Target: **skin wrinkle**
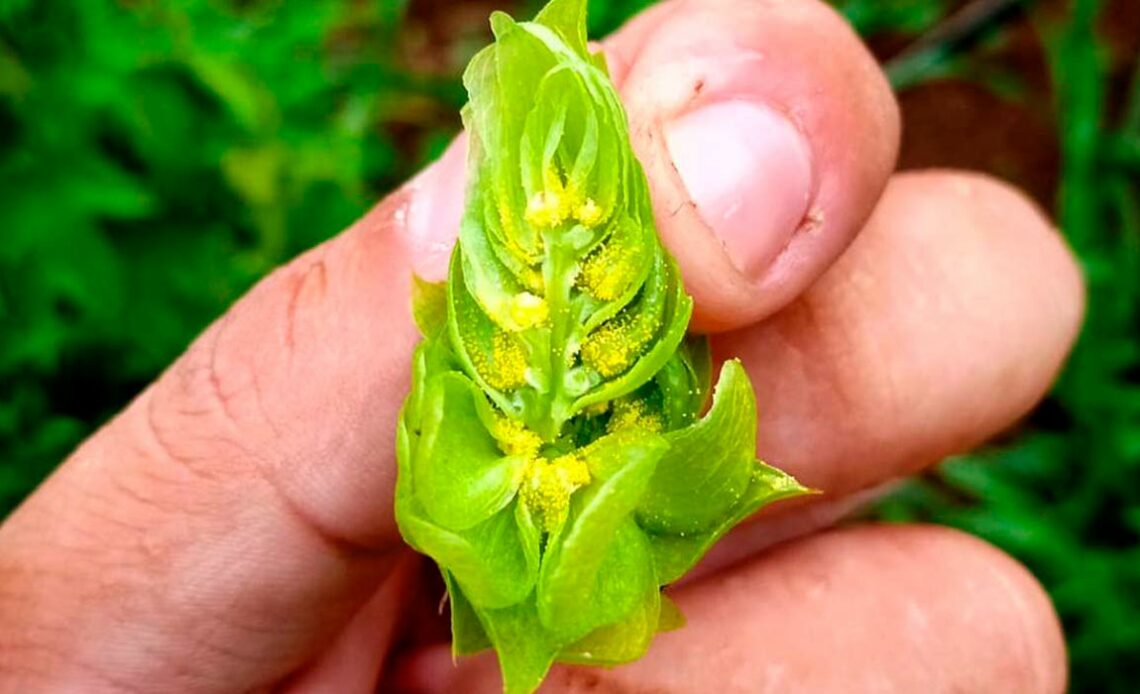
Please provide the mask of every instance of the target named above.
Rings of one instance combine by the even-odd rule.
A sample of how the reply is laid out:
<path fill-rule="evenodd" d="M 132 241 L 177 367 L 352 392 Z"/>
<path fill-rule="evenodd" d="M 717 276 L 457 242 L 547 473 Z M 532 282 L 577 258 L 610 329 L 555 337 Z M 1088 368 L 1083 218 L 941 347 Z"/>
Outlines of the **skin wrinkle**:
<path fill-rule="evenodd" d="M 102 639 L 98 646 L 105 648 L 115 644 L 109 633 L 132 623 L 132 600 L 135 584 L 142 582 L 148 563 L 130 561 L 134 554 L 128 543 L 106 544 L 107 554 L 94 557 L 74 553 L 76 548 L 67 548 L 63 558 L 79 560 L 64 563 L 56 578 L 69 587 L 68 600 L 83 604 L 100 604 L 103 619 L 107 620 L 100 628 Z M 65 677 L 64 682 L 83 683 L 84 691 L 104 691 L 125 692 L 142 691 L 142 685 L 135 686 L 130 679 L 131 673 L 105 667 L 107 652 L 97 648 L 93 651 L 75 643 L 76 635 L 91 619 L 91 615 L 79 614 L 78 618 L 60 622 L 59 637 L 47 637 L 44 642 L 58 644 L 58 657 L 52 673 L 56 685 L 61 674 Z M 74 581 L 75 565 L 86 567 L 99 577 L 99 581 L 83 590 L 83 584 Z M 151 657 L 162 656 L 145 642 L 138 644 Z M 96 520 L 109 521 L 107 514 L 91 513 Z M 106 687 L 92 687 L 92 680 L 103 683 Z M 38 637 L 30 633 L 26 639 L 33 641 Z M 97 524 L 86 523 L 94 528 L 104 529 Z M 109 534 L 106 539 L 114 541 L 114 534 Z M 41 566 L 39 572 L 41 581 L 44 570 Z M 59 606 L 66 609 L 66 601 Z"/>
<path fill-rule="evenodd" d="M 149 389 L 140 397 L 145 415 L 143 430 L 154 443 L 163 458 L 177 463 L 180 459 L 175 453 L 172 446 L 167 440 L 158 421 L 159 417 L 154 395 L 154 389 Z M 192 469 L 187 465 L 188 470 Z"/>
<path fill-rule="evenodd" d="M 165 513 L 166 509 L 153 498 L 154 494 L 149 494 L 135 490 L 123 477 L 122 472 L 113 468 L 108 468 L 105 473 L 108 483 L 117 493 L 122 495 L 128 500 L 150 511 Z M 148 475 L 148 483 L 152 484 L 161 479 L 156 475 Z M 135 530 L 142 531 L 146 528 L 142 526 L 136 526 Z M 150 465 L 143 469 L 150 470 Z"/>
<path fill-rule="evenodd" d="M 275 492 L 289 516 L 321 542 L 333 555 L 348 560 L 379 559 L 391 554 L 395 550 L 386 544 L 378 546 L 371 543 L 363 543 L 324 527 L 297 503 L 289 494 L 285 493 L 271 475 L 264 475 L 263 479 Z"/>
<path fill-rule="evenodd" d="M 154 405 L 154 391 L 149 391 L 147 395 L 142 398 L 144 407 L 135 412 L 143 411 L 152 413 L 152 417 L 142 420 L 144 424 L 143 429 L 149 433 L 161 453 L 161 458 L 178 463 L 178 467 L 192 472 L 195 477 L 203 477 L 202 473 L 213 466 L 189 464 L 186 456 L 182 456 L 183 450 L 176 450 L 172 444 L 167 443 L 165 436 L 166 424 L 153 419 Z M 217 648 L 213 643 L 226 636 L 227 629 L 221 626 L 228 621 L 229 610 L 224 604 L 218 613 L 218 618 L 212 621 L 216 628 L 209 630 L 218 632 L 218 636 L 213 636 L 208 634 L 204 636 L 194 635 L 195 640 L 201 640 L 209 652 L 215 652 L 219 655 L 225 655 L 225 648 Z M 109 515 L 100 513 L 94 513 L 96 509 L 88 505 L 89 510 L 104 523 L 116 524 L 121 520 L 113 513 Z M 348 555 L 356 554 L 355 548 L 349 548 L 353 551 L 348 551 L 341 545 L 334 541 L 327 542 L 333 554 Z M 180 407 L 178 402 L 172 402 L 168 396 L 164 405 L 164 412 L 174 412 L 180 414 L 185 408 Z M 206 441 L 207 448 L 213 448 L 221 444 L 228 447 L 238 442 L 227 441 L 227 437 L 220 437 L 217 441 Z M 213 484 L 232 480 L 207 474 L 206 479 Z M 297 516 L 297 525 L 309 529 L 314 526 L 301 516 Z M 182 385 L 194 387 L 194 384 L 204 384 L 202 379 L 193 377 Z M 178 397 L 198 397 L 192 395 L 193 391 L 183 388 L 180 393 L 176 391 Z M 123 535 L 128 537 L 137 536 L 139 528 L 135 526 L 127 528 L 129 532 Z M 138 467 L 150 471 L 163 467 L 151 463 Z M 212 398 L 219 391 L 209 388 L 203 395 L 208 398 Z M 235 656 L 234 662 L 249 661 L 247 656 L 239 653 L 240 658 Z M 115 554 L 121 558 L 115 560 L 117 568 L 123 568 L 122 555 Z M 217 406 L 204 408 L 210 413 L 217 412 Z M 283 507 L 287 502 L 285 497 L 278 492 Z M 262 465 L 253 466 L 256 470 L 261 470 L 266 466 Z M 212 455 L 209 460 L 216 461 L 218 455 Z M 121 487 L 122 483 L 116 480 L 115 484 Z M 250 451 L 243 451 L 247 456 Z M 225 467 L 233 469 L 233 465 Z M 145 566 L 148 562 L 140 562 Z M 208 603 L 201 606 L 208 607 Z M 187 356 L 192 359 L 192 354 Z M 193 374 L 193 368 L 189 371 Z M 148 568 L 154 569 L 154 565 Z M 237 448 L 241 449 L 240 443 Z M 279 628 L 279 624 L 274 628 Z"/>
<path fill-rule="evenodd" d="M 236 619 L 242 615 L 257 614 L 241 610 L 243 598 L 241 592 L 231 595 L 228 602 L 215 606 L 214 612 L 218 619 L 205 622 L 214 624 L 215 631 L 224 623 L 229 630 L 235 628 L 250 636 L 275 636 L 281 638 L 293 631 L 297 635 L 303 635 L 309 627 L 307 623 L 283 622 L 271 616 L 277 612 L 273 610 L 264 611 L 264 617 L 252 621 Z M 262 659 L 269 664 L 273 656 L 243 653 L 234 661 L 247 664 Z M 205 636 L 199 637 L 208 645 L 223 639 L 215 637 Z M 241 642 L 258 643 L 258 639 L 243 638 Z M 208 602 L 197 608 L 209 610 L 212 603 Z M 230 640 L 231 635 L 221 634 Z M 355 601 L 349 601 L 349 605 L 355 604 Z"/>
<path fill-rule="evenodd" d="M 147 421 L 154 439 L 160 444 L 161 458 L 180 464 L 197 477 L 213 482 L 232 478 L 237 468 L 232 463 L 219 468 L 214 462 L 220 458 L 236 462 L 249 455 L 249 450 L 237 436 L 248 423 L 243 421 L 236 408 L 235 397 L 243 392 L 243 388 L 227 388 L 232 378 L 222 371 L 218 363 L 219 345 L 233 319 L 233 313 L 227 313 L 190 346 L 173 367 L 140 397 L 146 404 Z M 128 416 L 135 410 L 133 406 L 126 411 Z M 239 455 L 233 455 L 234 448 Z"/>
<path fill-rule="evenodd" d="M 136 685 L 123 677 L 118 677 L 115 673 L 109 672 L 93 664 L 88 664 L 81 661 L 75 661 L 74 663 L 88 677 L 102 684 L 106 687 L 92 686 L 91 680 L 83 679 L 83 692 L 104 692 L 116 694 L 147 694 L 144 685 Z M 74 678 L 75 684 L 79 685 L 79 678 Z"/>
<path fill-rule="evenodd" d="M 107 495 L 92 495 L 92 503 L 88 505 L 88 513 L 97 520 L 121 530 L 127 531 L 127 537 L 136 537 L 146 531 L 146 526 L 123 519 L 122 507 L 118 500 Z M 122 483 L 111 482 L 112 486 Z M 101 496 L 108 496 L 104 501 Z M 94 503 L 102 500 L 101 504 Z"/>
<path fill-rule="evenodd" d="M 285 345 L 290 354 L 294 352 L 295 342 L 294 332 L 297 308 L 302 295 L 312 286 L 318 299 L 323 298 L 327 288 L 327 272 L 322 254 L 308 265 L 299 275 L 288 280 L 292 285 L 292 289 L 285 313 Z M 318 247 L 318 251 L 324 247 Z"/>
<path fill-rule="evenodd" d="M 148 415 L 144 420 L 137 417 L 125 417 L 122 425 L 132 431 L 143 431 L 143 437 L 154 442 L 158 450 L 145 450 L 140 447 L 137 459 L 140 463 L 131 469 L 132 474 L 154 499 L 154 509 L 168 513 L 179 510 L 184 518 L 206 517 L 225 512 L 225 496 L 216 494 L 186 495 L 183 490 L 196 484 L 209 485 L 209 489 L 217 489 L 229 479 L 225 476 L 209 474 L 206 467 L 193 464 L 192 460 L 178 455 L 170 447 L 161 445 L 162 437 L 155 431 L 150 414 L 152 410 L 153 391 L 149 390 L 143 395 Z M 113 446 L 124 440 L 137 441 L 137 437 L 121 435 L 116 429 Z M 159 500 L 169 500 L 174 503 L 167 504 Z M 133 407 L 127 412 L 139 412 Z"/>
<path fill-rule="evenodd" d="M 231 410 L 230 395 L 226 394 L 222 386 L 217 367 L 218 346 L 226 329 L 232 318 L 232 313 L 227 312 L 218 323 L 216 327 L 211 330 L 212 336 L 210 343 L 207 375 L 215 398 L 228 422 L 233 428 L 237 429 L 238 419 Z"/>
<path fill-rule="evenodd" d="M 139 556 L 138 547 L 133 544 L 125 545 L 106 562 L 99 574 L 104 577 L 103 596 L 95 598 L 95 603 L 107 606 L 107 616 L 116 626 L 116 630 L 104 630 L 109 642 L 103 646 L 132 654 L 126 662 L 116 657 L 121 664 L 137 663 L 140 659 L 163 662 L 163 672 L 182 674 L 194 671 L 188 663 L 195 661 L 195 654 L 202 650 L 204 640 L 195 629 L 181 630 L 180 639 L 188 639 L 193 646 L 189 654 L 181 653 L 181 645 L 171 654 L 168 648 L 161 648 L 163 631 L 181 628 L 178 620 L 181 610 L 170 611 L 171 622 L 165 617 L 157 622 L 137 622 L 138 614 L 163 614 L 160 604 L 141 606 L 136 602 L 141 598 L 147 603 L 154 603 L 157 598 L 145 590 L 146 585 L 153 580 L 165 585 L 171 573 L 176 572 L 181 558 L 176 543 L 160 542 L 147 545 L 164 547 L 164 561 L 148 561 L 145 555 L 154 553 L 143 551 L 143 560 L 134 560 Z M 217 630 L 227 619 L 227 613 L 219 611 L 211 622 Z M 127 642 L 119 642 L 111 635 L 120 629 L 133 635 Z M 103 663 L 106 652 L 96 649 L 90 659 Z M 126 674 L 120 684 L 129 689 L 130 676 Z M 151 529 L 165 528 L 169 523 L 161 523 Z M 127 667 L 129 674 L 136 674 L 134 667 Z M 211 611 L 207 603 L 198 606 Z M 154 632 L 156 639 L 152 640 L 148 632 Z M 103 668 L 110 672 L 119 668 Z M 166 600 L 174 596 L 163 596 Z"/>
<path fill-rule="evenodd" d="M 168 427 L 163 424 L 160 409 L 170 409 L 171 405 L 168 398 L 160 404 L 158 398 L 161 393 L 157 386 L 144 392 L 142 399 L 145 409 L 145 417 L 144 427 L 150 438 L 157 444 L 159 456 L 144 456 L 144 458 L 158 458 L 153 464 L 160 464 L 164 461 L 177 464 L 195 477 L 214 484 L 228 475 L 213 472 L 208 464 L 221 456 L 219 450 L 207 456 L 189 454 L 190 449 L 179 450 L 175 444 L 175 438 L 166 433 L 169 429 L 180 433 L 192 429 L 183 427 Z M 207 419 L 220 410 L 220 402 L 215 400 L 215 406 L 206 406 L 200 409 L 173 407 L 172 413 L 192 420 Z M 213 445 L 220 445 L 229 442 L 229 438 L 215 435 L 212 441 Z M 208 387 L 212 389 L 212 378 L 207 376 Z M 198 441 L 210 441 L 205 437 L 200 437 Z"/>
<path fill-rule="evenodd" d="M 254 430 L 263 423 L 279 439 L 282 430 L 273 423 L 263 403 L 264 390 L 260 385 L 257 366 L 243 366 L 240 360 L 224 372 L 220 371 L 217 357 L 221 343 L 234 314 L 230 313 L 209 330 L 211 334 L 207 339 L 209 354 L 209 392 L 204 394 L 207 402 L 215 402 L 218 408 L 202 407 L 207 413 L 220 409 L 226 428 L 233 432 Z M 236 447 L 241 456 L 250 461 L 241 468 L 249 469 L 273 490 L 282 503 L 282 508 L 302 527 L 313 534 L 335 555 L 347 558 L 370 557 L 376 553 L 374 547 L 360 543 L 324 527 L 279 486 L 275 472 L 278 466 L 262 453 L 246 445 L 241 440 L 224 434 L 216 441 L 227 447 Z M 227 395 L 225 384 L 231 381 L 232 368 L 248 372 L 251 388 L 247 389 L 259 414 L 258 421 L 252 422 L 238 413 L 233 401 L 234 394 Z M 154 397 L 149 399 L 148 422 L 156 440 L 169 460 L 185 464 L 189 462 L 165 442 L 155 416 Z M 197 379 L 191 378 L 184 382 L 181 397 L 193 400 L 198 397 L 184 387 L 192 387 Z M 199 474 L 209 469 L 210 465 L 187 465 Z M 193 362 L 197 349 L 193 347 L 182 359 Z M 177 403 L 163 402 L 167 410 L 173 405 L 175 412 L 185 412 Z M 319 260 L 308 268 L 319 267 L 323 286 L 324 264 Z M 204 462 L 211 463 L 219 458 L 217 454 L 205 457 Z M 295 305 L 287 313 L 291 325 Z M 214 475 L 207 475 L 209 479 L 218 480 Z"/>
<path fill-rule="evenodd" d="M 196 445 L 176 448 L 164 439 L 169 422 L 153 419 L 150 423 L 151 434 L 166 458 L 186 464 L 188 459 L 202 458 L 205 463 L 217 461 L 217 453 L 199 457 L 194 450 L 203 444 L 206 449 L 227 448 L 236 445 L 239 453 L 235 460 L 244 459 L 250 462 L 239 467 L 244 469 L 253 468 L 274 491 L 287 515 L 293 515 L 298 525 L 307 530 L 315 530 L 317 539 L 345 561 L 353 561 L 373 552 L 373 547 L 359 548 L 350 544 L 346 547 L 339 538 L 322 533 L 322 529 L 301 510 L 292 505 L 292 497 L 276 486 L 272 469 L 263 456 L 256 455 L 240 442 L 230 440 L 226 435 L 213 440 L 207 437 L 196 437 Z M 163 412 L 173 412 L 177 418 L 190 409 L 203 411 L 209 420 L 218 407 L 184 407 L 185 402 L 217 400 L 227 393 L 229 367 L 223 368 L 215 357 L 220 340 L 224 338 L 222 331 L 215 325 L 210 352 L 214 370 L 210 379 L 201 379 L 201 370 L 191 367 L 172 370 L 184 376 L 176 390 L 163 385 L 159 392 L 167 393 L 162 399 Z M 202 642 L 205 652 L 226 657 L 226 649 L 215 646 L 219 639 L 227 637 L 228 628 L 221 625 L 232 620 L 227 618 L 233 605 L 222 605 L 219 612 L 220 620 L 210 620 L 215 626 L 204 635 L 196 633 L 195 640 Z M 243 412 L 231 399 L 223 417 L 227 427 L 245 424 L 234 422 Z M 185 363 L 193 363 L 198 358 L 203 340 L 184 357 Z M 187 467 L 199 475 L 207 469 L 214 469 L 213 465 L 199 465 L 191 464 Z M 231 655 L 235 661 L 248 661 L 250 654 L 236 653 Z M 207 380 L 211 387 L 204 392 L 197 386 Z M 152 392 L 148 408 L 153 412 L 156 399 Z M 232 472 L 233 464 L 224 466 Z M 209 656 L 198 651 L 204 658 Z M 202 430 L 200 426 L 191 429 Z"/>
<path fill-rule="evenodd" d="M 191 586 L 190 592 L 182 591 L 182 596 L 171 596 L 182 611 L 189 610 L 197 613 L 203 610 L 212 615 L 212 619 L 193 621 L 195 628 L 183 636 L 192 640 L 193 647 L 189 653 L 176 654 L 179 663 L 189 663 L 207 659 L 217 663 L 217 658 L 209 658 L 209 654 L 222 655 L 230 664 L 218 670 L 223 674 L 228 667 L 246 670 L 260 662 L 270 666 L 280 665 L 279 656 L 274 655 L 279 649 L 265 647 L 275 642 L 286 643 L 296 641 L 298 636 L 307 637 L 313 626 L 308 619 L 300 619 L 296 622 L 284 622 L 273 617 L 274 610 L 263 611 L 265 617 L 250 621 L 240 619 L 242 615 L 256 614 L 240 592 L 235 592 L 226 600 L 215 602 L 210 592 L 203 593 Z M 216 675 L 187 664 L 185 685 L 196 691 L 231 691 L 235 685 L 222 674 Z M 325 605 L 325 612 L 350 611 L 353 603 Z M 255 645 L 253 650 L 225 647 L 227 643 Z M 223 575 L 221 580 L 230 580 Z M 266 682 L 273 678 L 267 676 Z"/>
<path fill-rule="evenodd" d="M 256 369 L 251 369 L 252 391 L 256 408 L 261 419 L 270 429 L 276 439 L 281 439 L 284 434 L 283 430 L 276 424 L 266 408 L 264 397 L 264 389 L 261 383 L 260 372 Z"/>

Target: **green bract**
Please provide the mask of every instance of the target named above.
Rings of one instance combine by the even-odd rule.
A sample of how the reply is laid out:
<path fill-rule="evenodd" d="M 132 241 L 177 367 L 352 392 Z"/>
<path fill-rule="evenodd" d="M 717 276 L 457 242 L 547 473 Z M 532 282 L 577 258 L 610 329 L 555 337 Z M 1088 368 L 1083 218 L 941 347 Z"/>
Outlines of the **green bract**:
<path fill-rule="evenodd" d="M 707 414 L 711 362 L 704 339 L 685 337 L 692 307 L 673 261 L 657 240 L 646 179 L 630 147 L 625 116 L 600 57 L 588 54 L 585 33 L 585 0 L 553 0 L 533 22 L 519 23 L 498 12 L 491 20 L 496 42 L 475 56 L 464 77 L 471 99 L 463 114 L 470 140 L 470 185 L 459 239 L 446 286 L 417 283 L 414 310 L 425 339 L 416 352 L 413 387 L 399 423 L 396 516 L 407 542 L 438 562 L 449 592 L 456 654 L 496 648 L 508 692 L 536 689 L 553 661 L 608 665 L 634 660 L 644 654 L 654 634 L 681 621 L 660 588 L 680 577 L 732 526 L 769 502 L 807 492 L 790 477 L 755 460 L 755 400 L 747 375 L 736 360 L 724 364 Z"/>

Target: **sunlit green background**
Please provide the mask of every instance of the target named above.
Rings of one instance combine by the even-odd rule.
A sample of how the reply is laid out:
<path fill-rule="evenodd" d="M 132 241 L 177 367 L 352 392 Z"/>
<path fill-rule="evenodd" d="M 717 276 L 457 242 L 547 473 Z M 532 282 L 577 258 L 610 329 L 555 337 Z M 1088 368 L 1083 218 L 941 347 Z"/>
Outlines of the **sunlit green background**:
<path fill-rule="evenodd" d="M 68 451 L 155 376 L 209 320 L 267 270 L 341 229 L 384 193 L 437 154 L 457 128 L 463 96 L 457 77 L 472 52 L 489 39 L 484 18 L 497 5 L 529 15 L 538 3 L 371 0 L 0 0 L 0 517 L 9 512 Z M 1082 340 L 1060 384 L 1027 423 L 988 450 L 953 460 L 885 503 L 878 513 L 892 519 L 931 519 L 976 532 L 1025 561 L 1050 590 L 1069 634 L 1075 692 L 1133 692 L 1140 682 L 1140 218 L 1140 73 L 1134 74 L 1140 42 L 1140 1 L 1031 3 L 948 0 L 836 0 L 889 67 L 907 121 L 902 166 L 949 165 L 984 169 L 1016 182 L 1053 211 L 1084 264 L 1090 284 L 1090 312 Z M 602 35 L 649 2 L 642 0 L 592 2 L 592 35 Z M 965 5 L 1013 7 L 969 22 L 950 18 Z"/>

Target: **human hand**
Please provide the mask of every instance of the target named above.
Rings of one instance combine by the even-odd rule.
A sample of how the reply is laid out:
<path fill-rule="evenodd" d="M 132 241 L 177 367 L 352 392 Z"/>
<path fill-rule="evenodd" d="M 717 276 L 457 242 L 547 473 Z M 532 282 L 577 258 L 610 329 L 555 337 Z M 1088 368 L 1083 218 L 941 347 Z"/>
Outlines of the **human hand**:
<path fill-rule="evenodd" d="M 1024 569 L 978 541 L 944 529 L 870 527 L 803 536 L 830 522 L 869 490 L 986 439 L 1024 413 L 1043 394 L 1072 342 L 1084 301 L 1076 265 L 1046 220 L 1014 191 L 982 177 L 947 172 L 891 176 L 898 136 L 896 106 L 878 69 L 849 29 L 820 3 L 674 2 L 647 11 L 604 45 L 629 111 L 634 141 L 651 182 L 661 235 L 679 262 L 698 309 L 694 326 L 713 333 L 716 353 L 743 357 L 759 397 L 761 455 L 827 495 L 741 527 L 722 543 L 695 576 L 671 592 L 689 618 L 686 629 L 662 635 L 644 661 L 610 671 L 559 668 L 549 686 L 660 691 L 793 689 L 799 691 L 1061 691 L 1065 678 L 1063 645 L 1050 603 Z M 463 144 L 347 231 L 270 276 L 205 333 L 154 385 L 83 446 L 0 529 L 0 690 L 230 691 L 267 688 L 343 692 L 376 688 L 495 690 L 494 660 L 471 658 L 454 668 L 444 645 L 414 644 L 389 660 L 401 613 L 419 588 L 416 560 L 398 539 L 391 510 L 395 418 L 405 393 L 416 332 L 409 315 L 410 273 L 442 278 L 462 203 Z M 801 538 L 761 555 L 764 545 L 793 536 Z"/>

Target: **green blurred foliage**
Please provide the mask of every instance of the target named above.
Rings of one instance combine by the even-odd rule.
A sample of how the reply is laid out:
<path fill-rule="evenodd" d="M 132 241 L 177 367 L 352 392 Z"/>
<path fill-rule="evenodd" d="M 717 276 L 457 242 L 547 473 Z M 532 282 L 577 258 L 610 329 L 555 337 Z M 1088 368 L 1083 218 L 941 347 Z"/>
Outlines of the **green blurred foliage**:
<path fill-rule="evenodd" d="M 487 35 L 483 24 L 441 39 L 426 28 L 448 3 L 409 6 L 404 0 L 177 0 L 0 0 L 0 517 L 10 511 L 78 442 L 128 401 L 257 278 L 286 259 L 336 232 L 439 151 L 458 125 L 459 70 Z M 945 522 L 980 535 L 1025 561 L 1051 592 L 1066 627 L 1073 658 L 1073 691 L 1131 692 L 1140 676 L 1140 546 L 1140 147 L 1140 71 L 1119 109 L 1109 97 L 1110 52 L 1096 32 L 1097 0 L 1073 0 L 1063 11 L 1034 14 L 1049 56 L 1063 165 L 1056 214 L 1088 273 L 1090 300 L 1088 321 L 1076 352 L 1053 394 L 1015 435 L 984 451 L 950 460 L 938 472 L 904 487 L 877 509 L 881 518 Z M 914 37 L 942 22 L 955 0 L 836 0 L 836 4 L 865 36 Z M 1018 76 L 971 68 L 971 55 L 938 46 L 891 66 L 900 88 L 949 74 L 978 80 L 1010 99 L 1022 91 Z M 603 35 L 650 2 L 646 0 L 591 0 L 591 34 Z M 513 8 L 530 14 L 541 1 L 521 0 Z"/>
<path fill-rule="evenodd" d="M 145 2 L 0 0 L 0 515 L 8 511 L 71 448 L 167 365 L 212 318 L 268 269 L 339 230 L 428 158 L 459 121 L 453 116 L 465 98 L 453 75 L 432 79 L 398 67 L 393 59 L 405 9 L 399 0 L 376 2 Z M 430 121 L 439 111 L 450 115 L 433 131 Z"/>

